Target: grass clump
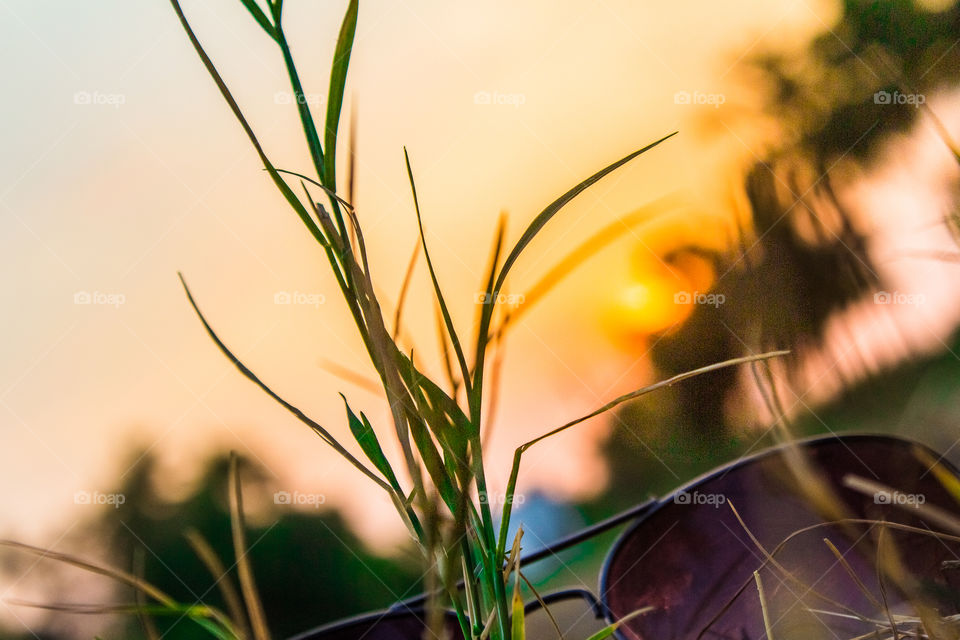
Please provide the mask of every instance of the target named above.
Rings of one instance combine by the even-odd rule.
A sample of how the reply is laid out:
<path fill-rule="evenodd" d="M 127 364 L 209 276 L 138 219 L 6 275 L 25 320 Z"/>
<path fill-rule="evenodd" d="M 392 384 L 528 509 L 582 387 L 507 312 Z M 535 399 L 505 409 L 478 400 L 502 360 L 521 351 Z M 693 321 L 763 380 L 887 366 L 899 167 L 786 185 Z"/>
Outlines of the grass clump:
<path fill-rule="evenodd" d="M 536 443 L 646 393 L 700 373 L 774 356 L 783 352 L 734 359 L 681 375 L 620 397 L 517 448 L 508 485 L 504 511 L 497 527 L 490 505 L 484 461 L 482 425 L 492 399 L 489 391 L 499 359 L 493 352 L 521 310 L 503 302 L 502 291 L 511 270 L 541 230 L 573 199 L 610 173 L 672 137 L 670 133 L 603 167 L 555 199 L 533 218 L 517 241 L 508 249 L 503 218 L 497 230 L 481 292 L 477 330 L 469 341 L 455 326 L 427 244 L 411 159 L 403 150 L 422 254 L 433 288 L 443 351 L 447 356 L 446 380 L 434 380 L 422 371 L 414 353 L 400 345 L 401 310 L 397 308 L 389 327 L 378 298 L 358 212 L 354 205 L 351 150 L 346 193 L 339 191 L 336 159 L 345 87 L 359 13 L 359 0 L 350 0 L 340 28 L 330 74 L 325 119 L 318 123 L 308 104 L 283 27 L 283 0 L 238 0 L 279 49 L 290 83 L 312 166 L 303 172 L 279 168 L 267 156 L 251 125 L 187 20 L 178 0 L 169 0 L 189 40 L 252 145 L 272 182 L 323 252 L 364 345 L 390 409 L 392 435 L 400 445 L 403 473 L 386 456 L 380 441 L 387 429 L 374 425 L 343 396 L 346 423 L 363 456 L 354 455 L 331 432 L 281 396 L 237 358 L 216 333 L 181 276 L 187 298 L 211 339 L 240 372 L 317 434 L 329 446 L 387 494 L 423 557 L 428 595 L 427 616 L 430 629 L 441 638 L 444 610 L 454 610 L 464 637 L 474 640 L 521 640 L 524 636 L 523 604 L 519 597 L 522 574 L 519 536 L 508 539 L 512 505 L 523 453 Z M 232 617 L 206 608 L 185 608 L 133 577 L 116 574 L 150 601 L 129 608 L 148 617 L 161 611 L 192 617 L 215 637 L 267 639 L 269 632 L 249 565 L 244 559 L 245 545 L 239 485 L 234 467 L 231 485 L 231 507 L 234 518 L 233 539 L 238 561 L 239 593 L 230 597 Z M 532 299 L 540 299 L 564 274 L 610 240 L 609 228 L 564 259 L 535 288 Z M 200 542 L 196 550 L 211 568 L 216 565 Z M 616 623 L 596 637 L 612 635 Z"/>
<path fill-rule="evenodd" d="M 500 295 L 512 267 L 538 234 L 564 206 L 603 177 L 675 135 L 668 134 L 597 171 L 553 201 L 534 217 L 516 243 L 506 251 L 504 222 L 498 228 L 482 290 L 477 332 L 469 344 L 455 327 L 426 242 L 412 162 L 404 149 L 405 165 L 420 236 L 420 246 L 436 299 L 443 348 L 450 364 L 446 382 L 435 381 L 421 371 L 413 353 L 405 351 L 398 342 L 400 313 L 389 330 L 375 290 L 358 213 L 353 205 L 352 178 L 345 197 L 338 189 L 336 157 L 345 84 L 359 11 L 358 0 L 350 0 L 343 20 L 332 64 L 325 119 L 319 129 L 305 97 L 283 28 L 283 0 L 266 0 L 265 8 L 254 0 L 239 0 L 278 47 L 289 77 L 312 165 L 309 174 L 279 169 L 268 159 L 251 126 L 184 16 L 178 0 L 170 0 L 187 36 L 252 144 L 274 184 L 323 250 L 376 373 L 391 412 L 393 437 L 399 442 L 408 484 L 404 485 L 380 444 L 381 434 L 362 412 L 357 416 L 344 396 L 347 424 L 366 460 L 356 458 L 327 430 L 274 392 L 230 352 L 212 328 L 187 289 L 187 295 L 211 338 L 238 369 L 310 428 L 362 473 L 390 496 L 398 514 L 421 550 L 426 567 L 431 627 L 440 632 L 443 607 L 454 609 L 465 637 L 501 640 L 522 637 L 509 586 L 520 584 L 519 541 L 508 540 L 511 506 L 523 452 L 539 441 L 649 391 L 705 371 L 774 355 L 740 358 L 695 371 L 621 397 L 518 448 L 516 452 L 499 529 L 488 502 L 475 497 L 487 495 L 481 427 L 488 401 L 488 355 L 510 322 L 511 315 Z M 297 191 L 284 178 L 298 179 Z M 322 192 L 322 201 L 315 198 L 314 191 Z"/>

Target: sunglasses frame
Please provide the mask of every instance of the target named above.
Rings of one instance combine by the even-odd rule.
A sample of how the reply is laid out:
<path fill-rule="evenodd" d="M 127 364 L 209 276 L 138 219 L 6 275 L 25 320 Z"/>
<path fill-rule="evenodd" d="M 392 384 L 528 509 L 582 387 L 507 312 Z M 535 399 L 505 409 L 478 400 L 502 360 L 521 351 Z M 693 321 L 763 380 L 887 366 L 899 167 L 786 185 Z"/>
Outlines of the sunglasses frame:
<path fill-rule="evenodd" d="M 287 640 L 322 640 L 324 635 L 338 632 L 363 623 L 375 623 L 395 618 L 413 615 L 424 618 L 425 612 L 422 604 L 416 608 L 412 608 L 401 602 L 395 604 L 388 609 L 377 612 L 361 614 L 347 619 L 335 621 L 326 625 L 301 633 Z M 588 604 L 594 615 L 596 620 L 606 620 L 607 616 L 606 608 L 592 592 L 586 589 L 578 588 L 571 588 L 552 592 L 543 596 L 541 600 L 533 600 L 525 604 L 524 608 L 525 614 L 530 614 L 541 608 L 566 600 L 579 599 L 584 601 Z M 446 616 L 454 616 L 453 611 L 445 611 Z"/>
<path fill-rule="evenodd" d="M 607 591 L 612 563 L 620 547 L 651 517 L 663 508 L 673 503 L 679 494 L 689 492 L 748 465 L 779 454 L 791 447 L 805 448 L 835 442 L 846 444 L 878 441 L 902 446 L 906 449 L 920 448 L 938 460 L 953 474 L 960 477 L 960 470 L 929 447 L 917 441 L 896 435 L 869 433 L 846 433 L 842 434 L 818 435 L 772 446 L 721 465 L 687 482 L 662 497 L 649 499 L 622 512 L 560 539 L 541 549 L 521 557 L 520 565 L 527 565 L 557 554 L 627 522 L 634 521 L 611 545 L 606 554 L 600 573 L 597 595 L 585 589 L 566 589 L 549 593 L 541 598 L 546 605 L 575 597 L 581 598 L 588 602 L 597 618 L 612 624 L 611 614 L 604 598 Z M 374 622 L 412 614 L 423 615 L 427 594 L 421 594 L 412 598 L 398 602 L 384 610 L 360 615 L 330 623 L 292 637 L 288 640 L 323 640 L 324 635 L 367 621 Z M 525 604 L 525 612 L 534 611 L 543 606 L 538 599 Z M 622 640 L 623 636 L 618 629 L 614 635 Z"/>

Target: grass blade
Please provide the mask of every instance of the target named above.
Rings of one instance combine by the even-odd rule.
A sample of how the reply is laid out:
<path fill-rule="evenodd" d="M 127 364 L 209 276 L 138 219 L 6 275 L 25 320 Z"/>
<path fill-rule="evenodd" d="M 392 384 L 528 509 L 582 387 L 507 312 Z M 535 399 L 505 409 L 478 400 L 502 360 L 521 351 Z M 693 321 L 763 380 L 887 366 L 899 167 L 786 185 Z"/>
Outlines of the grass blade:
<path fill-rule="evenodd" d="M 512 640 L 525 640 L 525 617 L 524 604 L 520 594 L 520 590 L 519 585 L 515 585 L 512 601 L 511 630 L 511 636 Z"/>
<path fill-rule="evenodd" d="M 239 369 L 241 373 L 264 391 L 268 395 L 314 431 L 330 446 L 355 467 L 388 492 L 392 493 L 392 488 L 342 446 L 325 428 L 307 416 L 302 411 L 279 396 L 262 381 L 233 354 L 214 331 L 197 305 L 182 275 L 178 274 L 187 296 L 190 304 L 199 318 L 208 334 L 223 354 Z"/>
<path fill-rule="evenodd" d="M 522 454 L 535 444 L 585 421 L 608 411 L 623 403 L 690 378 L 721 369 L 748 363 L 787 355 L 790 351 L 782 350 L 727 360 L 682 373 L 619 397 L 580 418 L 571 421 L 518 447 L 515 452 L 511 473 L 508 481 L 498 543 L 498 558 L 502 558 L 506 542 L 506 534 L 508 529 Z"/>
<path fill-rule="evenodd" d="M 153 620 L 149 616 L 145 614 L 146 600 L 142 591 L 138 590 L 134 590 L 134 595 L 138 610 L 137 615 L 142 629 L 148 640 L 161 640 Z M 144 581 L 145 563 L 143 549 L 138 547 L 134 553 L 134 571 L 137 578 Z"/>
<path fill-rule="evenodd" d="M 374 395 L 381 397 L 383 396 L 383 390 L 379 383 L 372 378 L 330 360 L 323 358 L 319 359 L 319 367 L 346 382 L 354 385 Z"/>
<path fill-rule="evenodd" d="M 403 310 L 407 294 L 409 287 L 419 254 L 421 246 L 419 241 L 415 246 L 405 272 L 400 291 L 398 296 L 394 318 L 394 325 L 392 337 L 395 343 L 401 332 Z"/>
<path fill-rule="evenodd" d="M 458 394 L 460 385 L 460 381 L 454 371 L 449 340 L 448 341 L 442 313 L 438 303 L 435 302 L 435 328 L 440 350 L 441 362 L 444 375 L 446 376 L 450 391 L 449 392 L 451 398 L 456 398 Z"/>
<path fill-rule="evenodd" d="M 252 568 L 249 560 L 245 537 L 245 524 L 243 510 L 241 484 L 238 470 L 236 453 L 231 452 L 230 461 L 230 496 L 231 530 L 238 574 L 241 590 L 249 617 L 253 636 L 257 640 L 270 640 L 270 636 L 261 602 L 257 591 Z"/>
<path fill-rule="evenodd" d="M 208 542 L 196 529 L 190 528 L 184 534 L 188 543 L 214 579 L 227 607 L 237 633 L 239 640 L 245 640 L 248 636 L 249 630 L 241 599 L 233 582 L 227 574 L 227 570 L 222 563 Z"/>
<path fill-rule="evenodd" d="M 314 119 L 300 80 L 299 75 L 283 30 L 281 20 L 277 19 L 277 42 L 281 50 L 294 98 L 303 131 L 318 178 L 324 180 L 324 151 L 321 145 Z"/>
<path fill-rule="evenodd" d="M 828 538 L 824 537 L 823 541 L 847 574 L 856 585 L 858 589 L 871 603 L 875 608 L 880 609 L 883 605 L 872 595 L 867 587 L 860 578 L 840 551 Z"/>
<path fill-rule="evenodd" d="M 494 298 L 498 295 L 511 268 L 525 248 L 542 229 L 561 209 L 578 195 L 611 172 L 678 133 L 674 132 L 636 151 L 595 173 L 559 197 L 534 218 L 503 263 L 491 293 Z M 471 420 L 479 422 L 481 409 L 478 402 L 483 383 L 482 378 L 484 370 L 485 347 L 495 304 L 491 304 L 483 308 L 478 333 L 478 342 L 474 370 L 473 387 L 477 389 L 471 403 Z"/>
<path fill-rule="evenodd" d="M 606 226 L 578 246 L 559 260 L 532 286 L 524 292 L 522 302 L 510 310 L 494 333 L 493 339 L 497 340 L 501 339 L 501 334 L 542 299 L 569 274 L 600 251 L 621 238 L 635 227 L 655 219 L 657 215 L 666 211 L 678 209 L 681 205 L 677 198 L 665 197 L 645 205 Z"/>
<path fill-rule="evenodd" d="M 175 11 L 192 45 L 232 111 L 254 147 L 261 161 L 273 180 L 275 185 L 303 222 L 315 239 L 323 246 L 330 246 L 328 241 L 312 219 L 309 213 L 290 188 L 282 179 L 266 155 L 260 143 L 229 89 L 226 85 L 212 61 L 203 48 L 188 22 L 183 12 L 178 0 L 170 0 L 171 4 Z"/>
<path fill-rule="evenodd" d="M 427 248 L 416 189 L 409 157 L 406 148 L 404 148 L 405 161 L 414 201 L 420 237 L 425 259 L 439 305 L 443 316 L 444 322 L 459 363 L 465 387 L 469 396 L 470 391 L 469 372 L 462 347 L 455 330 L 446 304 Z"/>
<path fill-rule="evenodd" d="M 336 189 L 336 147 L 339 124 L 349 63 L 356 30 L 359 6 L 358 0 L 351 0 L 341 26 L 335 51 L 331 73 L 326 116 L 324 143 L 325 154 L 324 163 L 324 181 L 329 188 Z"/>
<path fill-rule="evenodd" d="M 495 290 L 499 290 L 511 267 L 525 248 L 555 214 L 578 195 L 611 172 L 675 135 L 678 132 L 674 132 L 630 154 L 595 173 L 568 191 L 542 211 L 531 223 L 508 255 L 498 276 Z"/>
<path fill-rule="evenodd" d="M 257 22 L 272 39 L 277 40 L 277 32 L 274 26 L 263 12 L 255 0 L 240 0 L 252 16 Z"/>
<path fill-rule="evenodd" d="M 477 321 L 478 333 L 476 339 L 477 349 L 486 348 L 486 344 L 481 340 L 480 331 L 486 305 L 493 307 L 496 303 L 494 296 L 494 286 L 507 225 L 507 217 L 503 212 L 499 219 L 494 238 L 493 248 L 491 252 L 488 273 L 485 283 L 481 283 L 483 290 L 482 297 L 478 300 L 480 307 L 479 320 Z"/>
<path fill-rule="evenodd" d="M 612 637 L 619 627 L 636 617 L 638 617 L 654 610 L 654 607 L 645 607 L 634 611 L 612 623 L 607 627 L 590 636 L 587 640 L 603 640 Z"/>
<path fill-rule="evenodd" d="M 9 604 L 36 609 L 82 615 L 120 614 L 154 616 L 175 616 L 186 617 L 201 627 L 218 640 L 237 640 L 238 636 L 215 609 L 205 606 L 174 603 L 170 605 L 154 605 L 122 604 L 117 605 L 40 603 L 12 598 L 5 600 Z"/>
<path fill-rule="evenodd" d="M 48 559 L 63 563 L 94 574 L 106 577 L 131 587 L 165 606 L 175 606 L 176 602 L 171 597 L 151 584 L 121 570 L 92 563 L 72 555 L 58 552 L 10 540 L 0 540 L 0 547 L 5 547 L 37 556 L 42 559 Z"/>
<path fill-rule="evenodd" d="M 759 571 L 754 571 L 753 576 L 755 580 L 757 588 L 761 609 L 765 632 L 766 636 L 768 640 L 774 640 L 770 619 L 769 608 L 767 602 L 766 594 L 763 586 Z"/>
<path fill-rule="evenodd" d="M 376 434 L 366 416 L 361 412 L 359 419 L 350 407 L 345 396 L 341 393 L 344 402 L 350 429 L 355 439 L 369 460 L 384 476 L 392 487 L 398 492 L 402 492 L 399 482 L 392 468 L 383 451 Z"/>

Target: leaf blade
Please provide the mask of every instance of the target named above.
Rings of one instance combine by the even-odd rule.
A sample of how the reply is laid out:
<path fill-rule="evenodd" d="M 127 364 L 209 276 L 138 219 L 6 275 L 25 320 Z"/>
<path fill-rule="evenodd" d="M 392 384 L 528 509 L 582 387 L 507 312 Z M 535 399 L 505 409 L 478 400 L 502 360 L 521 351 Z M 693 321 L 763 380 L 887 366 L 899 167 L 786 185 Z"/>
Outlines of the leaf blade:
<path fill-rule="evenodd" d="M 358 18 L 359 0 L 351 0 L 340 29 L 334 56 L 329 85 L 324 141 L 324 181 L 329 189 L 336 190 L 336 145 L 345 87 Z"/>
<path fill-rule="evenodd" d="M 462 347 L 455 329 L 427 248 L 425 236 L 416 188 L 409 157 L 405 147 L 404 154 L 408 176 L 413 196 L 421 243 L 436 297 L 440 307 L 449 338 L 456 354 L 468 395 L 470 395 L 470 375 Z"/>
<path fill-rule="evenodd" d="M 547 207 L 532 221 L 505 260 L 497 279 L 495 290 L 499 290 L 511 267 L 525 248 L 553 216 L 561 209 L 578 195 L 607 175 L 618 168 L 677 134 L 679 132 L 673 132 L 650 144 L 626 156 L 595 173 L 565 193 Z"/>
<path fill-rule="evenodd" d="M 393 488 L 402 493 L 398 479 L 384 453 L 374 430 L 366 416 L 361 411 L 360 418 L 355 414 L 349 405 L 345 397 L 341 392 L 347 414 L 349 427 L 354 437 L 361 449 L 373 465 L 382 473 Z"/>
<path fill-rule="evenodd" d="M 256 2 L 256 0 L 239 0 L 241 2 L 256 21 L 273 40 L 277 41 L 277 32 L 274 26 L 267 17 Z"/>

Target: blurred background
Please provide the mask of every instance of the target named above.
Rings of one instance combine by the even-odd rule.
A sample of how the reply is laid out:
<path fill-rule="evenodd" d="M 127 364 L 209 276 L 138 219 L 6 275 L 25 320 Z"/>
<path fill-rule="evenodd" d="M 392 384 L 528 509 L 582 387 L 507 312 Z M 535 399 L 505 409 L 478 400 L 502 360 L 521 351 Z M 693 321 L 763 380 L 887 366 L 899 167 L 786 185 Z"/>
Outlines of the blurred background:
<path fill-rule="evenodd" d="M 383 305 L 390 316 L 418 235 L 401 150 L 410 151 L 433 258 L 458 325 L 469 328 L 499 213 L 507 212 L 511 242 L 544 206 L 592 172 L 674 130 L 681 133 L 585 192 L 547 228 L 512 272 L 508 293 L 522 300 L 572 252 L 583 258 L 542 298 L 528 304 L 506 342 L 496 422 L 487 441 L 488 479 L 502 493 L 515 447 L 630 390 L 692 368 L 766 349 L 792 350 L 771 368 L 777 391 L 796 435 L 856 430 L 905 434 L 960 460 L 960 363 L 957 222 L 960 122 L 960 9 L 951 0 L 745 0 L 662 4 L 615 0 L 469 4 L 363 1 L 346 96 L 357 137 L 356 199 Z M 0 63 L 4 71 L 0 204 L 4 332 L 0 341 L 0 537 L 89 556 L 144 576 L 182 601 L 222 604 L 214 583 L 183 536 L 199 531 L 228 563 L 232 553 L 225 493 L 227 450 L 241 455 L 253 567 L 277 638 L 418 593 L 420 571 L 391 505 L 347 464 L 239 374 L 209 341 L 186 301 L 175 274 L 181 270 L 208 318 L 235 352 L 274 389 L 349 443 L 339 390 L 388 434 L 387 406 L 364 382 L 374 375 L 321 253 L 281 201 L 165 2 L 0 0 Z M 773 443 L 772 420 L 748 368 L 724 370 L 677 385 L 544 442 L 525 455 L 517 500 L 529 550 L 676 486 L 713 467 Z M 303 171 L 309 162 L 280 57 L 237 0 L 184 0 L 184 10 L 278 167 Z M 97 604 L 133 599 L 107 581 L 21 554 L 0 553 L 0 638 L 137 637 L 137 621 L 110 615 L 82 616 L 20 607 L 10 600 Z M 322 112 L 332 53 L 345 3 L 289 1 L 284 20 L 312 110 Z M 429 282 L 420 263 L 407 299 L 404 325 L 428 371 L 442 375 Z M 612 533 L 531 570 L 537 586 L 593 586 Z M 189 621 L 160 621 L 168 638 L 202 637 Z"/>

